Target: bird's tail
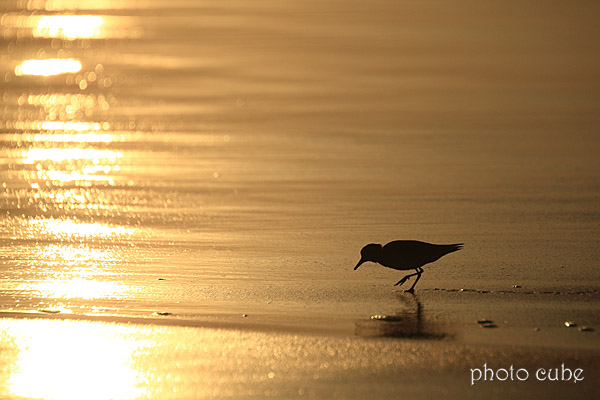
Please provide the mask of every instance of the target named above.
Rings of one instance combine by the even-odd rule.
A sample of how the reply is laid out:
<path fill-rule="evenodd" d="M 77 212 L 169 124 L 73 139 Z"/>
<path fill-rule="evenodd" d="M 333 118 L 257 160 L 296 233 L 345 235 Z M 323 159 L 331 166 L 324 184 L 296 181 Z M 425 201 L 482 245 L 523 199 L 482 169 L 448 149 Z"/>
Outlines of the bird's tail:
<path fill-rule="evenodd" d="M 447 253 L 449 253 L 454 252 L 462 249 L 463 247 L 463 243 L 460 243 L 456 244 L 444 245 L 445 249 L 446 247 Z"/>

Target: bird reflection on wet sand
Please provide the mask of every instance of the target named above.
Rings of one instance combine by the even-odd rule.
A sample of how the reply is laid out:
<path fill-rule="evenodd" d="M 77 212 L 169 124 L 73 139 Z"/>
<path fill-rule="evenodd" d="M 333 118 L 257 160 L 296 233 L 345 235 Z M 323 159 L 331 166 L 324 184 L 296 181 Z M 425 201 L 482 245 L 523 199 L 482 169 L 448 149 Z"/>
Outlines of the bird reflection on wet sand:
<path fill-rule="evenodd" d="M 439 245 L 411 240 L 397 240 L 389 243 L 384 246 L 377 244 L 369 244 L 363 247 L 361 251 L 361 258 L 354 268 L 355 271 L 362 263 L 369 261 L 376 262 L 386 267 L 401 270 L 406 270 L 415 269 L 417 273 L 408 274 L 394 285 L 401 285 L 411 277 L 417 275 L 417 277 L 413 284 L 407 291 L 413 294 L 415 285 L 419 280 L 423 271 L 422 266 L 436 261 L 445 255 L 462 249 L 463 243 L 444 245 Z"/>
<path fill-rule="evenodd" d="M 370 319 L 361 319 L 356 321 L 355 326 L 355 333 L 357 336 L 370 337 L 385 337 L 423 339 L 441 339 L 447 336 L 440 328 L 430 320 L 424 320 L 423 311 L 423 305 L 416 295 L 410 294 L 398 294 L 398 300 L 402 304 L 404 309 L 399 310 L 391 314 L 379 314 L 371 316 Z"/>

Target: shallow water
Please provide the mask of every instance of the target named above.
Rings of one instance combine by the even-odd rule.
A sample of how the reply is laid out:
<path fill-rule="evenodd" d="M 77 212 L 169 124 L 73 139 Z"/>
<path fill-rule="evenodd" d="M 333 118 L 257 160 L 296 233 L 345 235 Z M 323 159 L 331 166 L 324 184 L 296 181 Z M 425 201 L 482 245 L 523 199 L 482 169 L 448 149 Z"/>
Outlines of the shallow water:
<path fill-rule="evenodd" d="M 0 310 L 120 315 L 151 315 L 156 311 L 190 315 L 251 311 L 282 314 L 291 309 L 335 315 L 342 303 L 354 314 L 367 317 L 374 304 L 396 304 L 393 284 L 403 275 L 371 265 L 352 271 L 364 243 L 416 239 L 438 243 L 465 242 L 465 248 L 428 268 L 417 288 L 511 289 L 516 283 L 538 291 L 546 287 L 575 290 L 598 286 L 600 165 L 597 133 L 600 99 L 599 6 L 594 2 L 573 6 L 514 2 L 491 5 L 473 1 L 443 4 L 380 1 L 374 4 L 355 1 L 255 2 L 185 1 L 95 2 L 8 1 L 2 3 L 0 166 Z M 40 77 L 59 68 L 81 70 Z M 40 66 L 24 60 L 59 60 Z"/>

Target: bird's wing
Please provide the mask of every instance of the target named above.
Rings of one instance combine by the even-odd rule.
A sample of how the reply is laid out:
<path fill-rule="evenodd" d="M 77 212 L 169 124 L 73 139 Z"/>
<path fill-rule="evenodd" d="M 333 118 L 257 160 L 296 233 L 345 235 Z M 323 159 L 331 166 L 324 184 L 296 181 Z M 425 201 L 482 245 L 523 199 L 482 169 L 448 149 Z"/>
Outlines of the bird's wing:
<path fill-rule="evenodd" d="M 447 254 L 461 249 L 462 244 L 444 245 L 439 245 L 413 240 L 398 240 L 386 244 L 383 248 L 383 252 L 385 256 L 387 264 L 414 268 L 417 266 L 421 266 L 435 261 Z"/>
<path fill-rule="evenodd" d="M 396 253 L 402 253 L 408 255 L 414 254 L 418 254 L 430 251 L 436 247 L 436 245 L 431 244 L 424 242 L 413 240 L 398 240 L 387 243 L 383 248 L 384 251 L 388 251 Z"/>

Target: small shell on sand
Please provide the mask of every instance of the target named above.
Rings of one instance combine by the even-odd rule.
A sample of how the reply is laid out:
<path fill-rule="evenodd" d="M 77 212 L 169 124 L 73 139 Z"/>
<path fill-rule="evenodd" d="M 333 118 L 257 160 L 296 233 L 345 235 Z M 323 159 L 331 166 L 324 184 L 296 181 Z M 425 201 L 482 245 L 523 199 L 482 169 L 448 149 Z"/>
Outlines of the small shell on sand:
<path fill-rule="evenodd" d="M 571 321 L 565 321 L 564 324 L 567 327 L 576 327 L 577 325 L 578 324 Z"/>

